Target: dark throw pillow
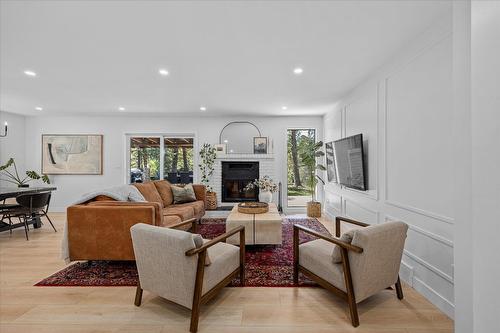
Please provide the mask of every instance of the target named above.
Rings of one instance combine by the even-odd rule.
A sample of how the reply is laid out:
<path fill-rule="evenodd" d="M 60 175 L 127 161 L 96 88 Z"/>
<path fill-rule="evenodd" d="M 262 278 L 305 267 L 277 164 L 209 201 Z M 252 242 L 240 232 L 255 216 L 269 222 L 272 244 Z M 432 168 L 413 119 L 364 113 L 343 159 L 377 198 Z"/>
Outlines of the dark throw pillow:
<path fill-rule="evenodd" d="M 188 184 L 183 187 L 179 187 L 177 186 L 171 185 L 172 192 L 174 199 L 174 204 L 178 204 L 183 203 L 192 202 L 196 201 L 196 198 L 194 190 L 192 184 Z"/>

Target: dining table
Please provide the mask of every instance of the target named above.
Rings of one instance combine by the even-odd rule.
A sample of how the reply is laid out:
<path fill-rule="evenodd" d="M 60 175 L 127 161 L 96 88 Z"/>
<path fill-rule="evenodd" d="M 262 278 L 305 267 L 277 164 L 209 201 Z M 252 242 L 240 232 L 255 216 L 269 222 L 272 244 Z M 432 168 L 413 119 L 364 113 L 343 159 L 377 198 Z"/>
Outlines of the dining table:
<path fill-rule="evenodd" d="M 10 198 L 15 198 L 20 195 L 25 194 L 32 194 L 44 192 L 51 192 L 57 190 L 57 188 L 53 186 L 38 186 L 34 187 L 0 187 L 0 208 L 3 201 Z M 16 228 L 25 226 L 22 222 L 10 224 L 0 220 L 0 232 L 7 231 Z M 34 228 L 41 228 L 41 221 L 39 217 L 35 217 L 30 220 L 27 224 L 32 224 Z M 3 219 L 3 216 L 0 209 L 0 215 Z"/>

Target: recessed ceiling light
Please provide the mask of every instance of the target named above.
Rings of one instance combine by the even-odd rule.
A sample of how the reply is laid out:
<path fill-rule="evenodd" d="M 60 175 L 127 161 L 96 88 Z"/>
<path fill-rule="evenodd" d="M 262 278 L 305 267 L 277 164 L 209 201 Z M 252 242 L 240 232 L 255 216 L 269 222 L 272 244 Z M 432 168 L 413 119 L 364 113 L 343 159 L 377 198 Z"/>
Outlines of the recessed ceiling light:
<path fill-rule="evenodd" d="M 125 111 L 125 108 L 123 107 L 118 107 L 118 110 L 121 111 Z"/>
<path fill-rule="evenodd" d="M 228 140 L 226 139 L 222 142 L 227 143 L 228 143 Z"/>
<path fill-rule="evenodd" d="M 283 110 L 287 110 L 287 106 L 282 106 L 281 109 Z"/>
<path fill-rule="evenodd" d="M 43 110 L 43 108 L 38 106 L 34 108 L 36 109 L 34 110 L 41 111 Z"/>
<path fill-rule="evenodd" d="M 200 107 L 200 111 L 205 111 L 208 109 L 206 107 L 202 106 Z"/>
<path fill-rule="evenodd" d="M 303 73 L 303 69 L 301 67 L 297 67 L 293 69 L 293 73 L 297 75 L 301 75 Z"/>
<path fill-rule="evenodd" d="M 38 75 L 33 71 L 29 70 L 25 70 L 24 73 L 25 75 L 33 77 L 35 77 Z"/>
<path fill-rule="evenodd" d="M 169 71 L 165 69 L 159 69 L 159 71 L 158 71 L 160 75 L 164 76 L 168 76 L 169 75 Z"/>

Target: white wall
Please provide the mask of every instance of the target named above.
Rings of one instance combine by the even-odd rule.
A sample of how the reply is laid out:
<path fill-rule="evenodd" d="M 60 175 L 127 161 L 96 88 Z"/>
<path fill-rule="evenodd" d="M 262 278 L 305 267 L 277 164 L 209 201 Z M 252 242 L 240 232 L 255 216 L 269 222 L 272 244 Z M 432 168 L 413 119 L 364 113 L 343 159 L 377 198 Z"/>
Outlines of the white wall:
<path fill-rule="evenodd" d="M 4 122 L 8 121 L 8 136 L 6 137 L 0 138 L 0 164 L 5 164 L 10 157 L 14 158 L 19 172 L 25 173 L 25 117 L 23 116 L 1 111 L 0 112 L 0 133 L 4 135 Z M 0 181 L 0 186 L 16 186 L 4 181 Z"/>
<path fill-rule="evenodd" d="M 363 132 L 368 167 L 368 191 L 364 192 L 348 189 L 329 182 L 325 189 L 325 210 L 328 215 L 344 215 L 372 224 L 381 223 L 391 220 L 401 220 L 410 225 L 401 270 L 401 277 L 452 318 L 454 294 L 453 285 L 453 226 L 454 222 L 453 187 L 452 119 L 453 113 L 451 12 L 433 26 L 419 36 L 376 73 L 340 100 L 335 109 L 324 116 L 324 138 L 326 142 Z"/>
<path fill-rule="evenodd" d="M 474 333 L 498 332 L 500 327 L 499 319 L 500 309 L 500 294 L 498 286 L 500 279 L 500 266 L 497 258 L 500 251 L 500 217 L 499 213 L 500 197 L 500 179 L 499 175 L 500 157 L 500 151 L 498 135 L 500 131 L 500 91 L 499 87 L 500 69 L 500 1 L 472 1 L 471 12 L 471 111 L 472 137 L 472 193 L 473 231 L 470 236 L 473 240 L 473 253 Z"/>
<path fill-rule="evenodd" d="M 54 175 L 50 176 L 52 182 L 59 189 L 54 193 L 52 211 L 62 211 L 84 193 L 91 191 L 124 183 L 126 170 L 125 162 L 126 150 L 126 144 L 125 135 L 132 133 L 194 133 L 196 137 L 196 144 L 200 145 L 206 142 L 211 143 L 218 143 L 219 132 L 229 121 L 248 120 L 253 122 L 260 128 L 262 135 L 272 138 L 274 145 L 276 181 L 286 182 L 286 128 L 309 127 L 318 129 L 318 138 L 322 138 L 322 117 L 312 117 L 192 117 L 134 117 L 125 115 L 113 117 L 26 117 L 26 156 L 30 157 L 26 163 L 29 168 L 39 168 L 41 159 L 41 134 L 83 134 L 88 133 L 103 134 L 104 155 L 102 176 L 90 175 Z"/>

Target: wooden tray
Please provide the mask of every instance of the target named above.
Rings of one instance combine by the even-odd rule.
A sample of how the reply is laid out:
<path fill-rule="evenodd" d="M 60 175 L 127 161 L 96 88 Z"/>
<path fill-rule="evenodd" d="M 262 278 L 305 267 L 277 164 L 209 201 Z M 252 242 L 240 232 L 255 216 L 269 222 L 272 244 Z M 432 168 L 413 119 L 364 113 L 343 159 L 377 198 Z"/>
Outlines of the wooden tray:
<path fill-rule="evenodd" d="M 245 202 L 238 204 L 238 212 L 248 214 L 260 214 L 265 213 L 269 211 L 269 206 L 267 203 L 257 202 Z"/>

